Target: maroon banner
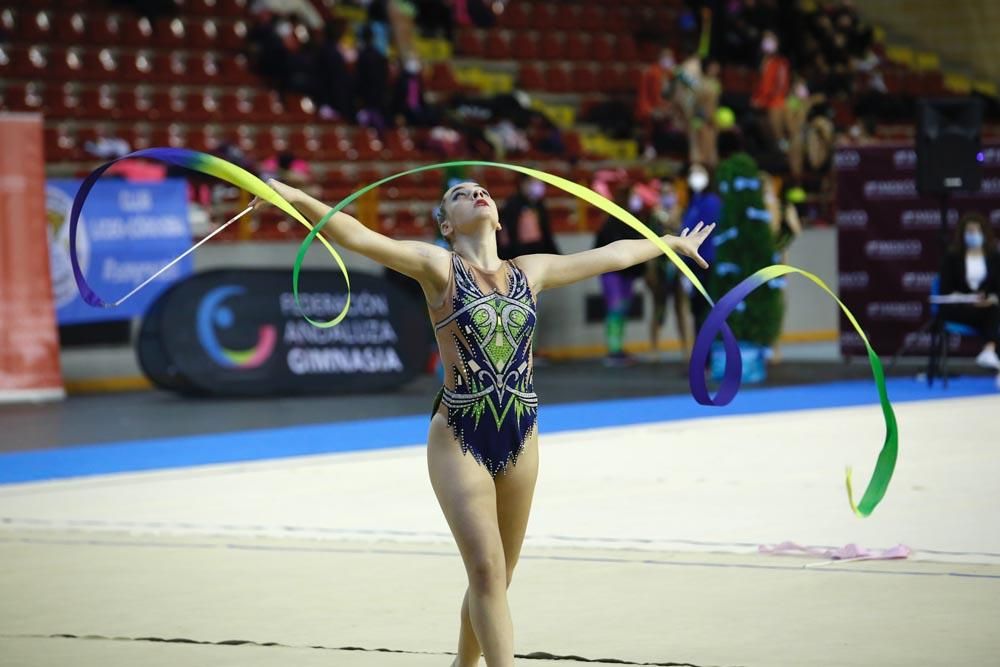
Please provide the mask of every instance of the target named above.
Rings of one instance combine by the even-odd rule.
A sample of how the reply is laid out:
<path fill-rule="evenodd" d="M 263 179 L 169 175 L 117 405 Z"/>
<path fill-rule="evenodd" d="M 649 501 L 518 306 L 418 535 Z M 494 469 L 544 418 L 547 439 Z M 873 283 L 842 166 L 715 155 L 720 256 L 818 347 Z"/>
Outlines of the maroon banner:
<path fill-rule="evenodd" d="M 916 153 L 913 145 L 883 145 L 840 149 L 834 157 L 837 175 L 836 218 L 838 233 L 839 296 L 860 321 L 874 348 L 883 357 L 891 356 L 906 345 L 907 353 L 926 355 L 931 333 L 919 331 L 931 318 L 928 295 L 958 221 L 963 214 L 974 211 L 984 214 L 1000 235 L 1000 145 L 983 146 L 983 185 L 977 193 L 953 193 L 947 200 L 947 243 L 942 245 L 940 234 L 941 198 L 921 197 L 916 190 Z M 844 356 L 865 355 L 865 348 L 846 318 L 840 315 L 840 347 Z M 961 344 L 957 336 L 948 341 L 950 351 L 959 354 L 970 354 L 978 351 L 981 340 Z"/>

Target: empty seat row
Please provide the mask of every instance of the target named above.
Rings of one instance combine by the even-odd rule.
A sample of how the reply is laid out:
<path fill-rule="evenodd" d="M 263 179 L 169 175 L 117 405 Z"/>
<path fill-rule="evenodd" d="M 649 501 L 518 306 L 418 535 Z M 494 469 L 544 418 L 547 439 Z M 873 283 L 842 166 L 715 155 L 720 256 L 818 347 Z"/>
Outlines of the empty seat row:
<path fill-rule="evenodd" d="M 73 45 L 122 45 L 136 47 L 175 49 L 180 48 L 197 49 L 240 50 L 245 48 L 249 26 L 248 19 L 224 20 L 180 16 L 151 19 L 146 17 L 127 13 L 74 12 L 64 11 L 17 9 L 0 9 L 0 22 L 12 42 Z"/>
<path fill-rule="evenodd" d="M 465 30 L 459 34 L 456 46 L 457 53 L 464 56 L 500 60 L 512 59 L 525 60 L 562 60 L 608 62 L 627 62 L 654 59 L 659 46 L 637 45 L 631 35 L 598 34 L 594 35 L 570 31 L 525 31 Z"/>
<path fill-rule="evenodd" d="M 25 79 L 34 80 L 118 82 L 122 81 L 170 84 L 236 85 L 254 83 L 258 80 L 249 70 L 246 56 L 207 51 L 196 53 L 184 51 L 171 52 L 109 48 L 88 48 L 38 45 L 24 46 L 0 45 L 0 79 Z"/>

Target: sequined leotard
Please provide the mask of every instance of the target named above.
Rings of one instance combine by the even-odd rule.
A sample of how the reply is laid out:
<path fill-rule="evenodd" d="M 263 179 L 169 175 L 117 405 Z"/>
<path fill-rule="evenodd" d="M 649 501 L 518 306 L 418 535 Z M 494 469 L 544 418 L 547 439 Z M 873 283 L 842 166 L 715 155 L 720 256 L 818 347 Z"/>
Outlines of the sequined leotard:
<path fill-rule="evenodd" d="M 494 476 L 503 472 L 509 464 L 514 464 L 536 422 L 538 400 L 532 384 L 532 335 L 536 320 L 535 302 L 524 272 L 512 261 L 506 261 L 496 272 L 488 272 L 469 265 L 453 252 L 451 278 L 441 307 L 429 308 L 445 372 L 445 382 L 434 408 L 435 412 L 442 411 L 464 453 L 470 453 Z"/>

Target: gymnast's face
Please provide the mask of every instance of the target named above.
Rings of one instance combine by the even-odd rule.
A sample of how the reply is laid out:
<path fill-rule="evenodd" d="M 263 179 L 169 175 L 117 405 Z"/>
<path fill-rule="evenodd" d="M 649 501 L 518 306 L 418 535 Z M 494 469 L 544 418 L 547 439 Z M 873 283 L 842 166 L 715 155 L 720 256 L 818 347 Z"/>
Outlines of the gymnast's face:
<path fill-rule="evenodd" d="M 444 213 L 444 219 L 441 223 L 442 234 L 450 240 L 457 234 L 465 234 L 472 233 L 485 226 L 492 231 L 499 230 L 498 212 L 495 202 L 485 188 L 475 182 L 464 182 L 451 187 L 443 196 L 441 208 Z"/>

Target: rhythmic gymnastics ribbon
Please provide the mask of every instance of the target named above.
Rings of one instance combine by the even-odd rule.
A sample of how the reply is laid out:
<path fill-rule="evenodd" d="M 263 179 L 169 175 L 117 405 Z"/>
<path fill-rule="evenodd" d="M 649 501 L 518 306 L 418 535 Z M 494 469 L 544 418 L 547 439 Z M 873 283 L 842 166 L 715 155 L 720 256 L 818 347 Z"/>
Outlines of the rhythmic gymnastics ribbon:
<path fill-rule="evenodd" d="M 70 217 L 70 257 L 75 280 L 83 300 L 92 307 L 111 308 L 120 304 L 124 299 L 111 304 L 105 301 L 91 289 L 80 267 L 77 251 L 77 228 L 85 199 L 102 174 L 116 162 L 132 158 L 143 158 L 159 160 L 218 178 L 242 189 L 274 205 L 311 230 L 312 226 L 291 204 L 265 183 L 243 168 L 209 154 L 178 148 L 150 148 L 136 151 L 100 166 L 85 178 L 75 196 Z M 317 326 L 334 326 L 345 318 L 350 305 L 350 283 L 346 266 L 340 256 L 326 238 L 321 237 L 320 241 L 334 259 L 345 279 L 347 294 L 343 310 L 330 322 L 317 322 L 304 315 L 304 319 Z M 298 306 L 298 294 L 296 289 L 295 298 Z"/>
<path fill-rule="evenodd" d="M 293 294 L 298 305 L 298 284 L 302 264 L 312 241 L 318 237 L 336 262 L 344 276 L 348 295 L 344 308 L 332 321 L 315 321 L 303 315 L 314 327 L 333 327 L 345 318 L 350 302 L 350 287 L 348 273 L 342 259 L 320 232 L 333 216 L 369 191 L 396 179 L 424 171 L 454 167 L 475 166 L 504 169 L 530 176 L 579 198 L 628 225 L 657 246 L 713 307 L 695 341 L 689 371 L 690 386 L 695 400 L 704 405 L 723 406 L 732 401 L 738 391 L 742 377 L 742 358 L 735 337 L 725 322 L 726 318 L 749 293 L 772 279 L 790 273 L 797 273 L 813 281 L 836 301 L 866 345 L 886 424 L 886 436 L 872 476 L 859 504 L 854 502 L 850 467 L 847 472 L 846 483 L 851 509 L 859 516 L 868 516 L 882 499 L 892 476 L 897 456 L 898 432 L 895 416 L 887 395 L 884 374 L 880 361 L 856 319 L 824 282 L 814 275 L 791 266 L 775 265 L 761 269 L 740 283 L 715 303 L 689 266 L 657 235 L 628 211 L 585 186 L 555 175 L 522 166 L 484 161 L 458 161 L 422 166 L 383 178 L 360 189 L 338 203 L 313 227 L 291 204 L 254 175 L 239 167 L 214 156 L 179 148 L 151 148 L 135 152 L 99 167 L 84 180 L 74 200 L 70 222 L 70 253 L 75 278 L 83 300 L 92 306 L 108 308 L 118 304 L 106 303 L 90 288 L 79 266 L 76 249 L 76 234 L 79 216 L 85 199 L 100 175 L 118 160 L 139 157 L 161 160 L 215 177 L 239 187 L 276 206 L 310 230 L 298 249 L 293 269 Z M 718 333 L 722 335 L 726 358 L 725 372 L 715 397 L 709 395 L 703 371 L 712 341 Z"/>

